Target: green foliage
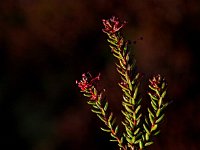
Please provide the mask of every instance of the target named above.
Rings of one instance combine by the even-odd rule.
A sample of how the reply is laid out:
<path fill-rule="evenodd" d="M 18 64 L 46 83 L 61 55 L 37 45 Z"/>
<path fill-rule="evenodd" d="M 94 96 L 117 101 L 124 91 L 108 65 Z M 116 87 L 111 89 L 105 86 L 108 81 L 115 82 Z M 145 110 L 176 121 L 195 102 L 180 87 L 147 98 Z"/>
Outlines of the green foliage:
<path fill-rule="evenodd" d="M 93 79 L 91 75 L 87 79 L 84 73 L 82 76 L 82 80 L 77 83 L 83 93 L 83 95 L 89 98 L 88 103 L 92 107 L 91 111 L 96 114 L 101 121 L 105 123 L 105 127 L 100 129 L 111 134 L 111 141 L 117 142 L 120 150 L 140 150 L 144 149 L 154 143 L 153 138 L 156 135 L 160 133 L 160 124 L 163 120 L 165 115 L 164 111 L 168 104 L 163 101 L 165 97 L 167 89 L 167 85 L 165 79 L 159 75 L 154 76 L 153 78 L 149 80 L 149 90 L 148 94 L 150 98 L 151 107 L 147 108 L 148 116 L 144 116 L 142 119 L 141 106 L 141 102 L 142 98 L 139 96 L 138 91 L 141 81 L 142 76 L 141 73 L 136 72 L 135 65 L 135 60 L 131 55 L 129 46 L 128 41 L 125 40 L 120 31 L 120 30 L 125 24 L 125 22 L 121 25 L 117 18 L 114 17 L 109 20 L 102 20 L 105 27 L 102 31 L 108 35 L 108 40 L 113 56 L 118 60 L 116 64 L 116 69 L 120 76 L 121 80 L 118 84 L 121 89 L 123 93 L 122 98 L 123 98 L 122 103 L 124 109 L 121 111 L 124 116 L 124 120 L 121 122 L 124 126 L 124 130 L 121 136 L 118 134 L 119 126 L 115 124 L 115 119 L 112 112 L 109 112 L 108 107 L 109 107 L 108 102 L 103 96 L 103 92 L 98 92 L 100 91 L 96 89 L 95 82 L 100 79 L 97 77 Z"/>

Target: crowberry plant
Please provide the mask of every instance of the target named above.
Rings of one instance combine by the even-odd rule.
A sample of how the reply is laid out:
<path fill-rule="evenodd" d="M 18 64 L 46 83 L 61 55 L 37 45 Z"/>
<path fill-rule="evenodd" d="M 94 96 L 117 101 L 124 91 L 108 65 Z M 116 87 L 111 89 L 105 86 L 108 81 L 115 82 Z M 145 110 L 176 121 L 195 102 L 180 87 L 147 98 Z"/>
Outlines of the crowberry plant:
<path fill-rule="evenodd" d="M 104 94 L 104 90 L 98 90 L 97 85 L 100 79 L 100 73 L 98 76 L 94 77 L 89 73 L 82 74 L 82 78 L 80 81 L 76 81 L 76 83 L 80 89 L 84 96 L 89 97 L 87 102 L 91 107 L 91 111 L 97 115 L 100 120 L 104 123 L 105 127 L 100 127 L 104 131 L 110 133 L 111 137 L 111 141 L 115 141 L 118 145 L 120 150 L 141 150 L 146 149 L 149 145 L 153 144 L 153 137 L 158 134 L 160 131 L 159 127 L 164 118 L 164 111 L 169 103 L 164 101 L 167 89 L 167 85 L 164 77 L 158 74 L 149 79 L 149 90 L 148 94 L 150 99 L 151 107 L 147 108 L 148 115 L 143 117 L 141 110 L 141 102 L 142 98 L 138 94 L 138 90 L 141 82 L 142 74 L 137 72 L 135 68 L 135 59 L 131 57 L 131 53 L 129 47 L 129 42 L 125 39 L 121 33 L 121 29 L 124 27 L 127 22 L 120 22 L 117 17 L 113 17 L 107 20 L 103 19 L 102 21 L 104 26 L 103 32 L 107 34 L 110 48 L 113 55 L 117 60 L 116 69 L 120 76 L 121 80 L 118 84 L 123 92 L 122 99 L 122 104 L 124 108 L 121 112 L 124 116 L 124 120 L 121 122 L 124 126 L 124 130 L 119 133 L 119 125 L 116 124 L 114 114 L 108 110 L 109 104 Z"/>

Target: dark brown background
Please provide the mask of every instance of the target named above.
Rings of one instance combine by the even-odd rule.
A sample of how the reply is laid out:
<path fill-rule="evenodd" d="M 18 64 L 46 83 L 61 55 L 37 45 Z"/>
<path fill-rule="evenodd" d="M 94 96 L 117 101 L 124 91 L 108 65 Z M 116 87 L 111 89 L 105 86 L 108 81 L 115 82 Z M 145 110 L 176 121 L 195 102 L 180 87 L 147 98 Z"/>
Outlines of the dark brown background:
<path fill-rule="evenodd" d="M 108 142 L 109 137 L 99 129 L 100 122 L 90 110 L 75 84 L 75 79 L 80 79 L 82 72 L 90 71 L 96 75 L 101 71 L 102 84 L 106 89 L 106 93 L 109 93 L 108 98 L 116 115 L 120 114 L 120 108 L 121 94 L 119 88 L 116 83 L 119 79 L 115 71 L 114 60 L 111 54 L 106 40 L 106 36 L 101 30 L 103 27 L 101 21 L 104 17 L 106 19 L 114 15 L 129 22 L 124 31 L 126 38 L 133 41 L 142 36 L 144 39 L 138 42 L 131 48 L 135 50 L 137 61 L 138 70 L 146 75 L 144 78 L 141 93 L 146 94 L 147 87 L 146 84 L 149 77 L 155 73 L 160 73 L 166 77 L 169 85 L 168 96 L 173 102 L 167 111 L 166 119 L 162 126 L 162 134 L 156 139 L 156 144 L 149 148 L 153 150 L 199 150 L 200 134 L 200 113 L 199 109 L 200 105 L 199 83 L 200 19 L 200 1 L 195 0 L 101 0 L 2 0 L 0 2 L 0 137 L 0 149 L 41 150 L 81 150 L 85 149 L 89 150 L 116 149 L 115 144 Z M 143 101 L 149 101 L 145 95 Z"/>

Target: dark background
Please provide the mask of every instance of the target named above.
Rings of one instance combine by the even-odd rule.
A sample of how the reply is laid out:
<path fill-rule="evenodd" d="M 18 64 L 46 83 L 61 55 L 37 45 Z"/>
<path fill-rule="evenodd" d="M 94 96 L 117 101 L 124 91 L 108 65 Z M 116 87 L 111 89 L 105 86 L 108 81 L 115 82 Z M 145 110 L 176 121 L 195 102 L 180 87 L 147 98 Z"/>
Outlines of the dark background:
<path fill-rule="evenodd" d="M 89 71 L 95 75 L 101 72 L 102 84 L 106 89 L 110 104 L 115 114 L 120 116 L 121 93 L 117 83 L 119 78 L 115 70 L 114 61 L 107 43 L 105 34 L 100 31 L 103 27 L 101 19 L 107 19 L 114 15 L 118 16 L 122 20 L 127 20 L 128 24 L 124 29 L 125 38 L 138 42 L 131 47 L 135 50 L 138 70 L 146 75 L 143 80 L 141 93 L 146 94 L 148 78 L 155 74 L 160 73 L 166 77 L 169 86 L 168 91 L 169 100 L 174 100 L 166 114 L 166 119 L 161 127 L 162 131 L 159 137 L 155 139 L 156 143 L 148 149 L 155 150 L 199 150 L 200 134 L 200 106 L 199 81 L 200 21 L 200 1 L 196 0 L 118 0 L 17 0 L 0 0 L 0 138 L 0 149 L 41 150 L 89 150 L 116 149 L 115 144 L 108 141 L 110 137 L 98 129 L 102 124 L 90 110 L 85 98 L 80 94 L 75 82 L 81 78 L 81 73 Z M 149 101 L 145 95 L 143 101 Z M 142 35 L 143 41 L 138 40 Z"/>

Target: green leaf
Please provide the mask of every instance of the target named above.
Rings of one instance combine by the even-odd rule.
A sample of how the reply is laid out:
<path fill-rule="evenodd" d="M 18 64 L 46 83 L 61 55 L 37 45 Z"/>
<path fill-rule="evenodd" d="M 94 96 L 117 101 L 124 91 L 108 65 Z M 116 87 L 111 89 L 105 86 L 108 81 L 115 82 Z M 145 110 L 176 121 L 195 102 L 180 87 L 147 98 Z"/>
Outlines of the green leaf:
<path fill-rule="evenodd" d="M 164 98 L 166 94 L 166 90 L 162 93 L 161 97 Z"/>
<path fill-rule="evenodd" d="M 146 136 L 142 135 L 142 141 L 145 141 L 145 137 Z"/>
<path fill-rule="evenodd" d="M 130 90 L 119 83 L 118 84 L 122 89 L 127 91 L 130 92 Z"/>
<path fill-rule="evenodd" d="M 114 34 L 108 34 L 108 37 L 114 41 L 118 40 L 117 39 L 116 35 Z"/>
<path fill-rule="evenodd" d="M 134 143 L 136 138 L 135 136 L 132 136 L 131 143 Z"/>
<path fill-rule="evenodd" d="M 140 104 L 142 100 L 142 98 L 139 98 L 138 102 L 137 100 L 137 105 L 141 105 Z"/>
<path fill-rule="evenodd" d="M 101 113 L 104 117 L 106 115 L 104 110 L 105 109 L 101 108 Z"/>
<path fill-rule="evenodd" d="M 137 106 L 136 111 L 135 109 L 135 114 L 137 114 L 141 107 L 141 105 Z"/>
<path fill-rule="evenodd" d="M 161 112 L 164 110 L 165 110 L 165 109 L 169 104 L 170 103 L 166 103 L 162 105 Z"/>
<path fill-rule="evenodd" d="M 91 97 L 91 94 L 82 94 L 86 97 Z"/>
<path fill-rule="evenodd" d="M 130 94 L 131 93 L 129 93 L 125 91 L 124 94 L 131 99 L 132 98 Z"/>
<path fill-rule="evenodd" d="M 124 105 L 125 109 L 130 113 L 133 113 L 133 110 L 131 109 L 126 105 Z"/>
<path fill-rule="evenodd" d="M 149 142 L 145 143 L 145 146 L 148 146 L 153 144 L 153 142 Z"/>
<path fill-rule="evenodd" d="M 89 105 L 93 105 L 94 108 L 99 108 L 96 106 L 96 102 L 93 101 L 87 101 L 87 102 Z M 96 107 L 95 106 L 96 106 Z"/>
<path fill-rule="evenodd" d="M 150 105 L 155 105 L 153 106 L 157 107 L 157 104 L 155 100 L 153 99 L 151 99 L 151 102 L 154 103 Z"/>
<path fill-rule="evenodd" d="M 110 139 L 111 142 L 117 142 L 117 140 L 115 139 Z"/>
<path fill-rule="evenodd" d="M 151 129 L 151 131 L 155 131 L 156 130 L 158 125 L 156 124 L 155 123 Z"/>
<path fill-rule="evenodd" d="M 97 95 L 97 91 L 95 87 L 94 89 L 93 92 L 94 90 L 94 95 Z"/>
<path fill-rule="evenodd" d="M 133 86 L 135 84 L 135 80 L 132 80 L 131 83 Z"/>
<path fill-rule="evenodd" d="M 108 121 L 107 124 L 108 127 L 111 128 L 112 128 L 112 125 L 110 121 Z"/>
<path fill-rule="evenodd" d="M 126 137 L 127 142 L 132 144 L 132 140 L 130 138 Z"/>
<path fill-rule="evenodd" d="M 139 121 L 142 115 L 143 114 L 139 114 L 139 116 L 135 119 L 138 121 Z"/>
<path fill-rule="evenodd" d="M 126 125 L 125 127 L 127 135 L 129 135 L 131 137 L 132 136 L 132 132 Z"/>
<path fill-rule="evenodd" d="M 116 126 L 115 131 L 116 134 L 118 131 L 118 126 Z"/>
<path fill-rule="evenodd" d="M 147 117 L 145 117 L 145 121 L 148 126 L 149 123 Z"/>
<path fill-rule="evenodd" d="M 113 46 L 109 45 L 111 49 L 113 54 L 119 55 L 120 54 L 117 49 L 116 47 L 111 47 Z"/>
<path fill-rule="evenodd" d="M 125 74 L 118 68 L 115 69 L 118 71 L 119 75 L 120 74 L 125 77 Z"/>
<path fill-rule="evenodd" d="M 107 121 L 103 118 L 105 117 L 103 117 L 98 114 L 97 115 L 105 124 L 106 122 Z"/>
<path fill-rule="evenodd" d="M 126 70 L 126 68 L 122 61 L 123 57 L 122 59 L 122 55 L 120 59 L 119 57 L 119 62 L 121 67 L 125 70 Z"/>
<path fill-rule="evenodd" d="M 134 113 L 132 113 L 132 116 L 133 120 L 136 120 L 136 114 Z M 132 122 L 132 121 L 131 120 L 131 122 Z"/>
<path fill-rule="evenodd" d="M 131 122 L 129 121 L 130 128 L 133 129 L 134 129 L 135 126 L 134 125 L 132 120 Z"/>
<path fill-rule="evenodd" d="M 156 105 L 155 106 L 152 99 L 151 101 L 151 105 L 155 111 L 158 109 Z"/>
<path fill-rule="evenodd" d="M 124 139 L 122 136 L 120 142 L 123 143 L 123 139 Z"/>
<path fill-rule="evenodd" d="M 126 105 L 130 107 L 134 106 L 133 105 L 127 102 L 124 102 L 123 100 L 122 104 L 123 106 Z M 123 95 L 123 97 L 124 97 L 124 96 Z"/>
<path fill-rule="evenodd" d="M 141 140 L 140 138 L 138 141 L 137 139 L 134 143 L 134 144 L 138 144 Z"/>
<path fill-rule="evenodd" d="M 135 119 L 137 120 L 136 125 L 137 127 L 139 125 L 140 121 L 140 119 L 139 118 Z"/>
<path fill-rule="evenodd" d="M 158 102 L 158 106 L 161 107 L 163 100 L 161 96 Z"/>
<path fill-rule="evenodd" d="M 139 85 L 137 85 L 134 91 L 133 98 L 132 100 L 134 100 L 136 99 L 138 93 L 138 89 Z M 132 104 L 136 104 L 134 103 L 136 102 L 132 101 Z"/>
<path fill-rule="evenodd" d="M 104 111 L 106 111 L 108 107 L 108 103 L 107 100 L 104 107 Z"/>
<path fill-rule="evenodd" d="M 161 87 L 163 90 L 166 86 L 166 82 L 163 82 Z"/>
<path fill-rule="evenodd" d="M 112 127 L 116 121 L 116 118 L 114 118 L 111 123 Z"/>
<path fill-rule="evenodd" d="M 119 55 L 117 55 L 114 53 L 113 52 L 113 56 L 119 59 L 121 59 Z"/>
<path fill-rule="evenodd" d="M 120 149 L 118 150 L 122 150 L 123 145 L 120 143 L 118 143 L 118 145 Z"/>
<path fill-rule="evenodd" d="M 99 109 L 95 104 L 91 106 L 95 109 L 98 109 L 99 111 Z"/>
<path fill-rule="evenodd" d="M 149 139 L 149 134 L 147 133 L 146 132 L 145 137 L 146 141 L 150 140 Z"/>
<path fill-rule="evenodd" d="M 156 117 L 159 117 L 160 115 L 160 111 L 161 109 L 159 107 L 156 113 Z"/>
<path fill-rule="evenodd" d="M 96 110 L 92 109 L 91 110 L 92 112 L 97 114 L 101 114 L 101 111 Z"/>
<path fill-rule="evenodd" d="M 124 110 L 121 111 L 124 116 L 127 117 L 128 117 L 128 113 L 123 111 Z"/>
<path fill-rule="evenodd" d="M 131 104 L 134 105 L 135 105 L 135 99 L 133 98 L 129 99 L 131 100 Z"/>
<path fill-rule="evenodd" d="M 110 45 L 109 46 L 112 50 L 117 48 L 113 47 L 115 46 Z"/>
<path fill-rule="evenodd" d="M 147 108 L 149 113 L 153 118 L 154 116 L 154 115 L 149 108 Z"/>
<path fill-rule="evenodd" d="M 114 138 L 116 138 L 116 135 L 111 132 L 110 135 Z"/>
<path fill-rule="evenodd" d="M 137 129 L 134 133 L 135 136 L 140 130 L 140 128 L 137 128 Z"/>
<path fill-rule="evenodd" d="M 130 127 L 134 127 L 131 125 L 133 125 L 133 121 L 128 117 L 126 117 L 126 120 L 130 123 L 128 124 L 132 126 Z"/>
<path fill-rule="evenodd" d="M 160 132 L 160 130 L 159 130 L 155 133 L 154 134 L 154 135 L 158 135 Z"/>
<path fill-rule="evenodd" d="M 115 139 L 116 137 L 111 131 L 110 135 Z"/>
<path fill-rule="evenodd" d="M 129 88 L 132 92 L 132 85 L 130 81 L 131 80 L 128 80 Z"/>
<path fill-rule="evenodd" d="M 150 85 L 149 84 L 149 88 L 154 91 L 157 92 L 158 91 L 157 88 L 155 88 Z"/>
<path fill-rule="evenodd" d="M 110 129 L 105 129 L 101 127 L 100 128 L 101 130 L 107 132 L 111 132 Z"/>
<path fill-rule="evenodd" d="M 113 113 L 110 113 L 110 115 L 108 119 L 108 122 L 110 122 L 113 116 Z"/>
<path fill-rule="evenodd" d="M 121 69 L 121 66 L 116 63 L 114 64 L 118 67 L 117 68 Z"/>
<path fill-rule="evenodd" d="M 141 74 L 139 73 L 137 73 L 134 79 L 136 82 L 138 80 Z"/>
<path fill-rule="evenodd" d="M 163 115 L 165 114 L 161 115 L 161 117 L 159 117 L 156 121 L 156 123 L 160 123 L 163 119 L 165 115 Z"/>
<path fill-rule="evenodd" d="M 144 130 L 145 128 L 146 133 L 150 134 L 150 133 L 145 124 L 143 124 Z"/>
<path fill-rule="evenodd" d="M 150 93 L 149 91 L 148 94 L 149 95 L 151 99 L 158 101 L 158 98 Z"/>
<path fill-rule="evenodd" d="M 94 104 L 100 109 L 101 107 L 101 103 L 102 102 L 98 101 Z"/>
<path fill-rule="evenodd" d="M 140 140 L 139 145 L 140 149 L 143 149 L 143 142 L 141 141 Z"/>
<path fill-rule="evenodd" d="M 107 39 L 108 42 L 116 46 L 118 46 L 115 40 L 113 40 Z"/>
<path fill-rule="evenodd" d="M 136 136 L 136 140 L 138 141 L 142 139 L 141 135 L 142 137 L 142 132 L 139 132 Z M 136 141 L 135 142 L 136 144 Z"/>
<path fill-rule="evenodd" d="M 123 122 L 122 120 L 122 124 L 125 126 L 129 126 L 126 124 L 130 123 L 126 120 Z"/>
<path fill-rule="evenodd" d="M 154 122 L 153 118 L 150 113 L 149 114 L 149 119 L 152 125 Z"/>

